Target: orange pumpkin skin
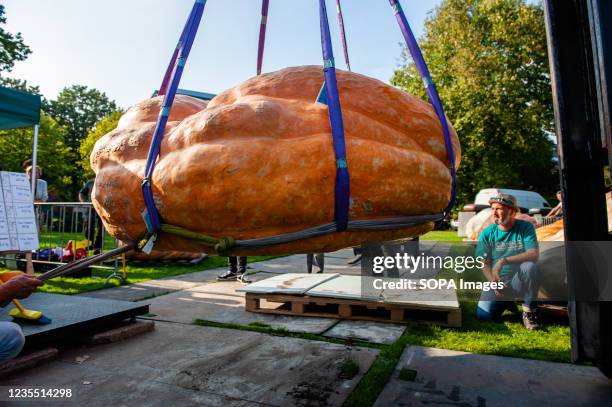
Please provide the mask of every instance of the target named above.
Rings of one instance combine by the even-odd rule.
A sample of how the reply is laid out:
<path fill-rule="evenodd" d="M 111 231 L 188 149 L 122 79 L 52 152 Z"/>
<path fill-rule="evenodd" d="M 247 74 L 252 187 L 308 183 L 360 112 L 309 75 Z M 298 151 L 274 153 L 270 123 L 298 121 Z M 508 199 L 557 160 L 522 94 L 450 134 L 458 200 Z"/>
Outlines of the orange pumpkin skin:
<path fill-rule="evenodd" d="M 230 236 L 239 240 L 272 236 L 333 222 L 336 167 L 327 107 L 314 102 L 323 82 L 322 67 L 307 66 L 286 69 L 251 79 L 218 95 L 209 104 L 187 96 L 176 96 L 152 180 L 153 195 L 163 222 L 216 237 Z M 417 98 L 376 80 L 355 73 L 337 71 L 350 179 L 350 219 L 371 219 L 440 213 L 450 200 L 451 180 L 441 126 L 431 106 Z M 161 98 L 145 100 L 127 111 L 116 129 L 96 142 L 91 158 L 96 180 L 92 196 L 94 205 L 110 233 L 124 241 L 133 241 L 146 232 L 141 213 L 144 207 L 140 184 Z M 431 229 L 433 224 L 427 223 L 415 227 L 389 231 L 343 232 L 255 250 L 234 250 L 230 254 L 265 254 L 327 252 L 373 240 L 389 240 L 420 235 Z M 185 239 L 161 232 L 155 246 L 157 250 L 203 251 L 202 247 Z M 461 153 L 457 136 L 451 126 L 457 168 Z"/>

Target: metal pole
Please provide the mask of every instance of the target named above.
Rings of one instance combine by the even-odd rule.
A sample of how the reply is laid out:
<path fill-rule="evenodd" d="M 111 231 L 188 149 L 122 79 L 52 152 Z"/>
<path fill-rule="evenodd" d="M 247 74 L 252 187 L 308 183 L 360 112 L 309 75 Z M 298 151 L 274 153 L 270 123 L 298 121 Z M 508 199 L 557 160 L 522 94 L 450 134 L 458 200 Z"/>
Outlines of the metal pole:
<path fill-rule="evenodd" d="M 34 128 L 33 147 L 32 160 L 32 164 L 31 187 L 32 199 L 34 203 L 35 197 L 36 182 L 37 180 L 36 174 L 37 158 L 37 151 L 38 137 L 39 125 L 35 125 Z"/>
<path fill-rule="evenodd" d="M 602 146 L 601 132 L 595 69 L 587 0 L 545 0 L 544 11 L 548 43 L 551 78 L 559 152 L 560 176 L 562 192 L 565 241 L 609 241 L 603 170 L 607 158 Z M 611 312 L 610 303 L 593 301 L 572 297 L 577 291 L 587 289 L 591 292 L 598 292 L 590 279 L 584 279 L 585 264 L 577 253 L 566 246 L 566 263 L 568 286 L 570 297 L 568 308 L 570 320 L 572 355 L 572 361 L 594 361 L 607 376 L 612 377 L 612 355 L 610 348 L 612 337 L 609 320 Z"/>

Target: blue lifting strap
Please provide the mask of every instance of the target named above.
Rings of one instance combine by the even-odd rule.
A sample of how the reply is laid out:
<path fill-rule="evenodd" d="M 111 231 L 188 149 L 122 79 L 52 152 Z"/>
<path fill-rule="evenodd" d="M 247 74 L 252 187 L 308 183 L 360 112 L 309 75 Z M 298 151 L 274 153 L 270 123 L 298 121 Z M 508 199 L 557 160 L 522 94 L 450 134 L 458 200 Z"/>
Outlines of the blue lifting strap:
<path fill-rule="evenodd" d="M 347 229 L 349 217 L 350 182 L 346 154 L 342 113 L 339 98 L 330 33 L 325 2 L 325 0 L 319 0 L 320 10 L 321 41 L 324 66 L 326 100 L 328 107 L 333 145 L 335 154 L 336 162 L 335 199 L 335 207 L 334 218 L 338 231 L 343 231 Z"/>
<path fill-rule="evenodd" d="M 143 217 L 149 233 L 152 237 L 150 241 L 151 247 L 157 233 L 161 228 L 161 223 L 158 212 L 155 205 L 151 188 L 151 178 L 160 149 L 167 122 L 182 73 L 201 19 L 206 1 L 204 0 L 196 0 L 180 39 L 179 44 L 172 57 L 170 65 L 173 67 L 168 89 L 162 84 L 160 91 L 164 96 L 162 107 L 160 111 L 147 157 L 144 176 L 142 183 L 142 188 L 145 205 L 145 211 L 143 211 Z"/>
<path fill-rule="evenodd" d="M 447 156 L 450 166 L 450 170 L 452 182 L 451 189 L 451 197 L 449 203 L 444 211 L 445 216 L 448 215 L 453 208 L 456 196 L 456 185 L 455 158 L 451 138 L 450 131 L 440 98 L 432 79 L 424 58 L 400 4 L 398 0 L 389 0 L 391 6 L 393 10 L 413 60 L 425 86 L 427 94 L 441 125 L 445 142 Z"/>

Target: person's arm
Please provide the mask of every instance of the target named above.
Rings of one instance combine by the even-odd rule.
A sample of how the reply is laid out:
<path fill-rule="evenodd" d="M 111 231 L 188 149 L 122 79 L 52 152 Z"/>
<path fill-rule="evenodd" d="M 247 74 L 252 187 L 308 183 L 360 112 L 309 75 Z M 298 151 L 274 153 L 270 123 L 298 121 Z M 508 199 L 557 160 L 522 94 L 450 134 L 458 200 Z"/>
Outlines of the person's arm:
<path fill-rule="evenodd" d="M 519 264 L 525 262 L 537 262 L 539 259 L 539 249 L 535 227 L 531 224 L 526 224 L 526 225 L 522 232 L 522 240 L 525 248 L 525 252 L 520 253 L 510 256 L 505 257 L 503 260 L 506 264 Z"/>
<path fill-rule="evenodd" d="M 484 263 L 483 269 L 483 273 L 488 282 L 492 282 L 497 281 L 495 278 L 491 264 L 491 260 L 487 258 Z"/>
<path fill-rule="evenodd" d="M 43 285 L 43 282 L 34 277 L 23 275 L 19 275 L 21 276 L 15 277 L 0 285 L 0 304 L 6 303 L 14 299 L 20 299 L 28 297 L 37 287 Z"/>
<path fill-rule="evenodd" d="M 560 203 L 555 207 L 544 217 L 549 218 L 558 216 L 562 214 L 562 203 Z"/>
<path fill-rule="evenodd" d="M 504 264 L 510 264 L 517 263 L 519 264 L 525 262 L 537 262 L 539 258 L 539 250 L 536 248 L 532 248 L 522 253 L 511 256 L 508 256 L 500 260 L 500 262 L 504 261 Z"/>

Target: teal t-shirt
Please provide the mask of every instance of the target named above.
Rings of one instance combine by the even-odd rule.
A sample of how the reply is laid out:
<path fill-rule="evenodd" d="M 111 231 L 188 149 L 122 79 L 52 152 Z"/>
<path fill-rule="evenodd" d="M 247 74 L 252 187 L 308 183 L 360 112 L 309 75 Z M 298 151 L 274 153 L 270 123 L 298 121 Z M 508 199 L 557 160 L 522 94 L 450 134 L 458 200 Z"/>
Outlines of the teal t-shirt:
<path fill-rule="evenodd" d="M 492 268 L 502 258 L 522 253 L 533 248 L 538 248 L 537 236 L 535 231 L 535 227 L 530 222 L 521 220 L 515 220 L 513 227 L 505 231 L 500 229 L 497 224 L 493 224 L 486 228 L 481 232 L 476 250 L 476 256 L 481 256 L 491 260 Z M 514 274 L 521 266 L 516 263 L 504 265 L 500 272 L 500 276 L 509 275 Z"/>

